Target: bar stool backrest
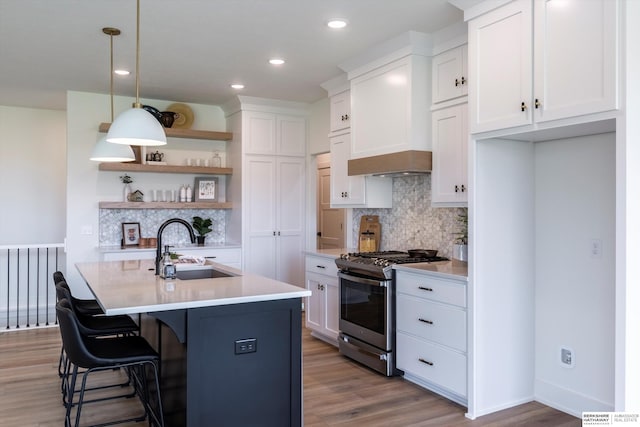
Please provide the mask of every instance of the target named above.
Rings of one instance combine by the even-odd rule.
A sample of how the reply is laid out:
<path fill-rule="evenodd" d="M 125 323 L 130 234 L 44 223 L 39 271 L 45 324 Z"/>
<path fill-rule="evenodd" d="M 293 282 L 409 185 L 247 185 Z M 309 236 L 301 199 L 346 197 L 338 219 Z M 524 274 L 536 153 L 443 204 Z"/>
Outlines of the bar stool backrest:
<path fill-rule="evenodd" d="M 92 368 L 102 365 L 89 351 L 86 346 L 78 325 L 78 321 L 67 299 L 61 299 L 56 305 L 56 311 L 58 318 L 61 335 L 63 343 L 63 347 L 67 356 L 72 363 L 83 368 Z"/>

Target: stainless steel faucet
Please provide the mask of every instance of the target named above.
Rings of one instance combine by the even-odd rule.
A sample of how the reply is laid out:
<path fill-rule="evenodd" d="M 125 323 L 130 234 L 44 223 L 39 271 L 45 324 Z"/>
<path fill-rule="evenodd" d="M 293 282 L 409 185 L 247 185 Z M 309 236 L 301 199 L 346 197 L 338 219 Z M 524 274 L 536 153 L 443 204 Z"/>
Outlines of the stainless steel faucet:
<path fill-rule="evenodd" d="M 162 234 L 165 228 L 169 225 L 173 223 L 179 223 L 184 225 L 187 229 L 190 235 L 191 243 L 195 243 L 196 237 L 193 229 L 191 225 L 186 221 L 180 218 L 173 218 L 164 222 L 159 228 L 157 235 L 157 243 L 155 265 L 155 275 L 160 275 L 160 265 L 162 261 Z"/>

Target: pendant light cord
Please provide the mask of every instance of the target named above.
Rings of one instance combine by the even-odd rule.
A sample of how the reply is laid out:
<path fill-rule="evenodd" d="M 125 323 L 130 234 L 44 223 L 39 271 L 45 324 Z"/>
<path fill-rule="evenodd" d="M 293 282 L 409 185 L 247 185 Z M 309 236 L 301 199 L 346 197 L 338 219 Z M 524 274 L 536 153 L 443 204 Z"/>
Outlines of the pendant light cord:
<path fill-rule="evenodd" d="M 133 106 L 135 108 L 142 108 L 142 104 L 140 103 L 139 96 L 139 62 L 140 40 L 140 0 L 137 0 L 136 26 L 136 100 Z"/>
<path fill-rule="evenodd" d="M 114 82 L 113 73 L 114 75 L 113 69 L 114 65 L 113 56 L 113 32 L 108 35 L 110 35 L 110 109 L 111 119 L 110 123 L 113 123 L 114 119 L 114 101 L 113 90 Z"/>

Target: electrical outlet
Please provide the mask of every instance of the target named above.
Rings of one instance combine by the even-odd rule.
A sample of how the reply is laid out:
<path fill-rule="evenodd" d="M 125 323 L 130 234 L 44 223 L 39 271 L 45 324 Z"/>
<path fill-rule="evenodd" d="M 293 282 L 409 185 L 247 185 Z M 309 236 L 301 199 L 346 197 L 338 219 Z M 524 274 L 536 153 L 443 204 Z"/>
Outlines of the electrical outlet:
<path fill-rule="evenodd" d="M 560 360 L 564 367 L 573 367 L 575 362 L 574 359 L 574 354 L 573 350 L 567 347 L 562 347 L 560 350 Z"/>
<path fill-rule="evenodd" d="M 257 351 L 257 338 L 251 339 L 241 339 L 235 341 L 235 354 L 243 354 L 255 352 Z"/>

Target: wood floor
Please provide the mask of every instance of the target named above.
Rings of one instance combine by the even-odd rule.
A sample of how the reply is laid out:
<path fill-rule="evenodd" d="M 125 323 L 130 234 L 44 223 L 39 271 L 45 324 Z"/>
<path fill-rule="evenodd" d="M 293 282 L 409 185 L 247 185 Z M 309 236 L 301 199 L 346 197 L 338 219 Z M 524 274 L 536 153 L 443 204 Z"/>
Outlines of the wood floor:
<path fill-rule="evenodd" d="M 470 421 L 464 417 L 464 408 L 400 378 L 386 378 L 340 356 L 335 348 L 310 336 L 308 330 L 303 327 L 304 381 L 304 426 L 309 427 L 332 426 L 402 427 L 415 426 L 524 426 L 565 427 L 582 425 L 579 419 L 537 403 L 531 403 Z M 61 403 L 57 365 L 60 347 L 60 336 L 57 328 L 0 333 L 0 424 L 4 427 L 59 427 L 64 425 L 64 409 Z M 95 423 L 115 414 L 140 412 L 135 399 L 119 400 L 90 405 L 83 410 L 83 421 Z M 147 423 L 131 423 L 130 426 L 143 426 Z M 105 381 L 104 377 L 93 379 L 98 382 Z"/>

